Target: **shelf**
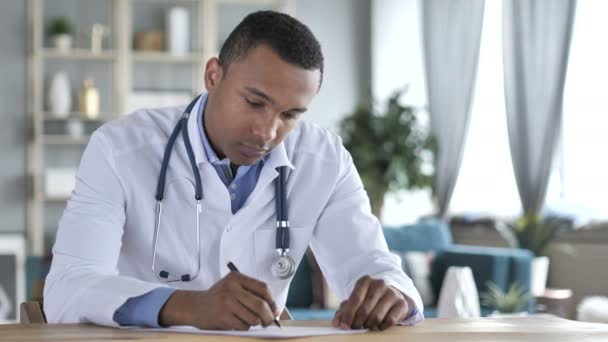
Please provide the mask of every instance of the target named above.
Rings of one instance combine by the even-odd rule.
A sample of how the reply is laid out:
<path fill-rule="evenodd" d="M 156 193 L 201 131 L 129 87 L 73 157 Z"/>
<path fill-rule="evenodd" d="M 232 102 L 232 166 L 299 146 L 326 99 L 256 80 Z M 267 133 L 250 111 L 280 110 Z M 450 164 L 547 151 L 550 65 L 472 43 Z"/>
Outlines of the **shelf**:
<path fill-rule="evenodd" d="M 76 119 L 84 123 L 104 123 L 112 119 L 106 119 L 109 118 L 114 118 L 118 116 L 113 113 L 105 112 L 99 112 L 98 118 L 94 119 L 81 118 L 81 112 L 70 112 L 66 118 L 61 118 L 53 117 L 54 114 L 47 112 L 42 113 L 45 122 L 66 122 L 73 119 Z"/>
<path fill-rule="evenodd" d="M 182 55 L 173 55 L 169 53 L 165 52 L 133 52 L 132 57 L 133 61 L 138 62 L 163 63 L 205 63 L 204 55 L 200 53 L 193 53 Z"/>
<path fill-rule="evenodd" d="M 90 136 L 73 137 L 68 135 L 52 135 L 48 134 L 43 136 L 43 140 L 44 144 L 49 145 L 85 145 L 89 143 Z"/>
<path fill-rule="evenodd" d="M 248 5 L 259 6 L 276 6 L 282 4 L 283 1 L 277 0 L 219 0 L 218 3 L 220 4 L 241 5 L 245 5 L 250 6 Z"/>
<path fill-rule="evenodd" d="M 150 4 L 150 3 L 154 4 L 154 3 L 181 4 L 179 3 L 188 4 L 195 4 L 195 3 L 200 0 L 132 0 L 135 2 Z"/>
<path fill-rule="evenodd" d="M 105 50 L 99 53 L 94 53 L 89 50 L 83 49 L 72 49 L 66 52 L 59 51 L 55 49 L 45 48 L 42 54 L 43 57 L 49 59 L 56 59 L 79 60 L 89 60 L 110 61 L 114 61 L 117 57 L 117 53 L 112 50 Z"/>
<path fill-rule="evenodd" d="M 45 202 L 57 203 L 66 202 L 68 201 L 70 197 L 68 196 L 45 196 L 44 199 Z"/>

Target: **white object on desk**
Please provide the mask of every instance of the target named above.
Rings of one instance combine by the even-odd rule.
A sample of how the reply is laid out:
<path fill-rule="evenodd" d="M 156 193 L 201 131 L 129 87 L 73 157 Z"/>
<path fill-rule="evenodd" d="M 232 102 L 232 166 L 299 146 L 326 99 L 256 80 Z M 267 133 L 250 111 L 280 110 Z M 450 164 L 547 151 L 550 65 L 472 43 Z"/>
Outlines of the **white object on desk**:
<path fill-rule="evenodd" d="M 368 331 L 367 329 L 343 330 L 331 327 L 320 327 L 284 326 L 280 328 L 275 326 L 271 326 L 264 328 L 259 326 L 253 327 L 249 331 L 221 330 L 204 330 L 189 326 L 175 326 L 167 328 L 155 328 L 151 329 L 135 328 L 133 329 L 145 331 L 171 332 L 210 335 L 224 335 L 276 339 L 282 339 L 300 337 L 332 335 L 343 335 L 364 333 Z"/>
<path fill-rule="evenodd" d="M 472 272 L 470 267 L 457 267 L 451 266 L 446 272 L 439 297 L 438 306 L 438 318 L 480 318 L 480 309 L 478 292 L 476 286 Z"/>

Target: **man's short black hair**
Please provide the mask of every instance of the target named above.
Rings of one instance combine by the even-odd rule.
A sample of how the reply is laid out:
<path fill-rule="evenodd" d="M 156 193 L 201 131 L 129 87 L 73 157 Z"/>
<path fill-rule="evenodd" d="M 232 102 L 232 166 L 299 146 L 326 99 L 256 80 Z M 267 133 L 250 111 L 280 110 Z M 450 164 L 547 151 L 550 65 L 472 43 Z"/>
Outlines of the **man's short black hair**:
<path fill-rule="evenodd" d="M 323 75 L 323 57 L 320 44 L 308 27 L 296 19 L 286 14 L 274 11 L 259 11 L 247 15 L 231 33 L 220 49 L 219 60 L 226 73 L 231 63 L 246 56 L 251 49 L 263 44 L 270 46 L 284 61 L 308 70 L 314 70 L 319 69 L 321 74 L 320 86 Z"/>

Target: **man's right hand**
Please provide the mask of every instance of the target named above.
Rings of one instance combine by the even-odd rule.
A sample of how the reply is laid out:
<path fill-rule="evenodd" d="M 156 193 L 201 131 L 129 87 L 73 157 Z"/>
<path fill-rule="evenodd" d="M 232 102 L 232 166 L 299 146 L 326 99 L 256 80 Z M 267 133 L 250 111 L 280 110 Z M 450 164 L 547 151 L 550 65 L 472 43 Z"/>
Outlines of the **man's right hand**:
<path fill-rule="evenodd" d="M 278 316 L 277 307 L 270 293 L 268 286 L 264 283 L 237 272 L 231 272 L 206 291 L 195 291 L 177 290 L 172 294 L 159 313 L 159 322 L 160 326 L 185 325 L 193 326 L 203 329 L 226 330 L 247 330 L 252 326 L 261 325 L 265 327 L 273 323 L 274 318 Z"/>

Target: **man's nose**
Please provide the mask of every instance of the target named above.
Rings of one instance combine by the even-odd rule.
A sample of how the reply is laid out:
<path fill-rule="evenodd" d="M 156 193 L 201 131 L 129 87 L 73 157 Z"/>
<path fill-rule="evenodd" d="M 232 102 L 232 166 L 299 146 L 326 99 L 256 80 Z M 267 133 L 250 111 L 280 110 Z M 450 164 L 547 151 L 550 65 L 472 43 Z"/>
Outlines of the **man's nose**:
<path fill-rule="evenodd" d="M 252 132 L 254 136 L 258 138 L 260 143 L 264 143 L 265 145 L 274 140 L 277 136 L 278 122 L 277 116 L 268 114 L 264 115 L 261 115 L 255 119 L 252 125 Z"/>

